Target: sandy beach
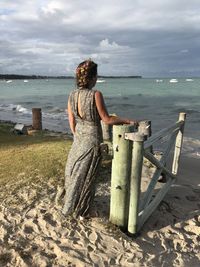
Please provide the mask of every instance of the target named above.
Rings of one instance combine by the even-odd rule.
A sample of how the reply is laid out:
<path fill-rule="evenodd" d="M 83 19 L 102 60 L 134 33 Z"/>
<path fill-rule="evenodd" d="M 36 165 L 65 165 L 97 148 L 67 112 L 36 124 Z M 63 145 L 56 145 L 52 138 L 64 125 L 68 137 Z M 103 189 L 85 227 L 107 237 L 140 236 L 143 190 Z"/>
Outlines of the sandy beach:
<path fill-rule="evenodd" d="M 94 209 L 96 216 L 89 219 L 76 220 L 72 218 L 65 218 L 61 213 L 62 201 L 58 199 L 58 195 L 62 188 L 63 180 L 57 182 L 52 178 L 46 181 L 42 181 L 24 185 L 9 192 L 9 182 L 3 186 L 9 193 L 0 204 L 0 266 L 15 267 L 79 266 L 140 266 L 164 267 L 171 266 L 191 266 L 198 267 L 200 263 L 200 191 L 199 168 L 199 159 L 182 156 L 178 178 L 160 205 L 145 224 L 139 236 L 135 238 L 131 238 L 109 223 L 110 175 L 110 162 L 105 162 L 102 166 L 94 203 Z M 144 168 L 142 188 L 150 176 L 150 170 Z M 21 173 L 16 178 L 16 182 L 26 175 Z M 16 199 L 21 201 L 12 201 Z"/>

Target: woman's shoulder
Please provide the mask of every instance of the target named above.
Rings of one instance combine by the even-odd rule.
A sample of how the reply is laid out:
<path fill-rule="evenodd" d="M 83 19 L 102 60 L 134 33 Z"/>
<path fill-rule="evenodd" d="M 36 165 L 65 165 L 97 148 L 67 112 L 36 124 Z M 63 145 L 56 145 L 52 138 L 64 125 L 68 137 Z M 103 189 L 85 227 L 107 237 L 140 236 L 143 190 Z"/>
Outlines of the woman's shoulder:
<path fill-rule="evenodd" d="M 94 93 L 97 94 L 102 94 L 102 92 L 101 91 L 97 89 L 93 89 Z"/>
<path fill-rule="evenodd" d="M 99 90 L 94 90 L 94 93 L 96 97 L 103 97 L 103 95 L 101 91 Z"/>

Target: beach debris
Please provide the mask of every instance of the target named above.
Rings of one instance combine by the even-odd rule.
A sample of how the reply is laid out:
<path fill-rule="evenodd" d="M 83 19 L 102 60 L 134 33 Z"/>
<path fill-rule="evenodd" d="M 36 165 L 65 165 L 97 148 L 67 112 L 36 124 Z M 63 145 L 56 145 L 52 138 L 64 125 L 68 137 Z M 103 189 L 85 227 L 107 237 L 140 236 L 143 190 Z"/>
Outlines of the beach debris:
<path fill-rule="evenodd" d="M 19 123 L 18 123 L 14 126 L 13 133 L 20 135 L 23 134 L 27 134 L 28 132 L 27 131 L 28 127 L 23 124 Z"/>

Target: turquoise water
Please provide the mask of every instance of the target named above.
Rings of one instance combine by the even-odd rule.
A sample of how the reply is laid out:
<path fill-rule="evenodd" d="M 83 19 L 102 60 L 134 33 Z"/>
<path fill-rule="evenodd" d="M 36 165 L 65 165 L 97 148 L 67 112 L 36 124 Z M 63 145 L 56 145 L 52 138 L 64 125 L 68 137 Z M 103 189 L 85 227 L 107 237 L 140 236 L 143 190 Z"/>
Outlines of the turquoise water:
<path fill-rule="evenodd" d="M 156 82 L 156 79 L 131 79 L 129 78 L 113 79 L 109 78 L 103 83 L 97 83 L 96 88 L 102 91 L 105 96 L 111 96 L 132 95 L 143 94 L 147 96 L 189 96 L 200 96 L 200 79 L 195 79 L 191 82 L 187 82 L 185 78 L 179 79 L 177 83 L 170 83 L 169 80 L 171 79 L 163 79 L 162 78 L 163 82 Z M 39 96 L 55 96 L 68 94 L 75 86 L 75 81 L 72 79 L 51 79 L 49 80 L 29 80 L 28 84 L 21 80 L 15 80 L 11 83 L 7 83 L 4 81 L 0 81 L 0 101 L 4 98 L 7 99 L 18 98 L 28 96 L 32 97 Z"/>
<path fill-rule="evenodd" d="M 178 83 L 169 83 L 170 79 L 162 79 L 162 82 L 157 82 L 156 79 L 137 79 L 127 78 L 115 79 L 107 78 L 104 83 L 97 83 L 96 88 L 102 92 L 105 98 L 106 105 L 109 112 L 118 114 L 120 116 L 141 120 L 142 119 L 148 119 L 152 121 L 152 127 L 154 132 L 164 127 L 168 126 L 172 123 L 177 120 L 179 112 L 187 112 L 187 120 L 185 134 L 190 137 L 199 138 L 200 126 L 200 79 L 194 77 L 193 81 L 188 81 L 184 78 L 178 79 Z M 46 128 L 62 131 L 69 131 L 69 127 L 65 111 L 69 92 L 75 87 L 75 81 L 72 79 L 51 79 L 47 80 L 29 80 L 27 83 L 22 80 L 14 80 L 8 84 L 6 81 L 0 81 L 0 120 L 11 120 L 17 122 L 31 123 L 31 109 L 34 107 L 41 107 L 43 111 L 43 125 Z"/>

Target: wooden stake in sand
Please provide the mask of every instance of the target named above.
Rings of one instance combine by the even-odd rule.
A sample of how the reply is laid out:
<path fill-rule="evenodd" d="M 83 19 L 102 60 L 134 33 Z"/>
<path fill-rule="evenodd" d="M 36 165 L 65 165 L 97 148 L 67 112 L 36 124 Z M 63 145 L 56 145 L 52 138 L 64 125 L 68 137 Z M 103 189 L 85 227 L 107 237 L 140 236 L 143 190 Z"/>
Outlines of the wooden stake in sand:
<path fill-rule="evenodd" d="M 41 108 L 32 108 L 32 126 L 34 130 L 42 130 L 42 117 Z"/>
<path fill-rule="evenodd" d="M 142 168 L 143 164 L 144 142 L 147 137 L 145 135 L 138 132 L 139 133 L 133 133 L 127 134 L 126 133 L 125 138 L 133 141 L 132 154 L 131 174 L 130 181 L 130 193 L 129 206 L 128 227 L 128 232 L 131 234 L 135 234 L 137 231 L 138 216 L 139 202 L 140 196 L 141 178 Z"/>
<path fill-rule="evenodd" d="M 174 154 L 172 169 L 172 173 L 176 175 L 178 171 L 179 164 L 181 151 L 183 139 L 184 124 L 184 122 L 182 126 L 181 126 L 176 138 L 176 140 Z M 185 122 L 186 118 L 186 113 L 180 113 L 179 116 L 179 121 L 181 121 Z"/>
<path fill-rule="evenodd" d="M 133 131 L 133 126 L 127 125 L 113 125 L 113 158 L 112 165 L 111 188 L 111 192 L 110 215 L 110 222 L 118 226 L 124 230 L 127 228 L 128 214 L 129 192 L 130 174 L 132 147 L 132 142 L 124 139 L 124 134 Z"/>

